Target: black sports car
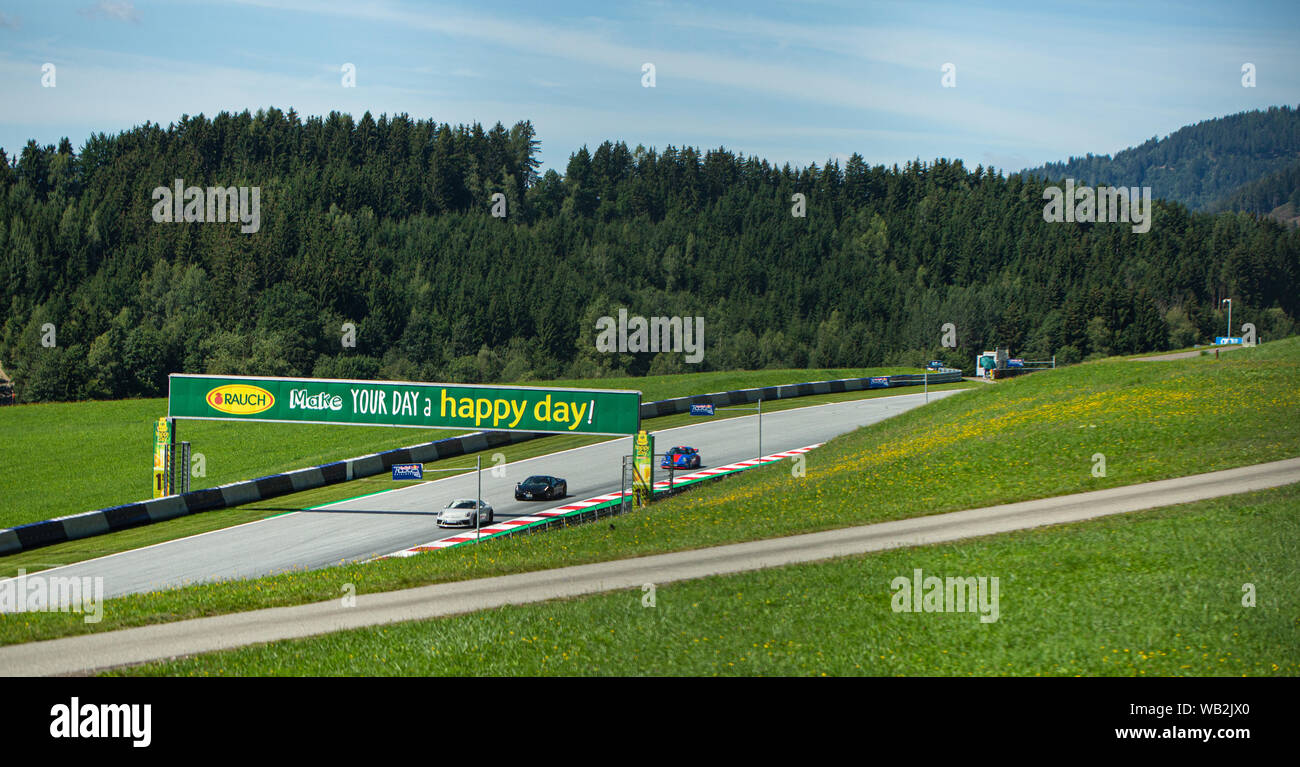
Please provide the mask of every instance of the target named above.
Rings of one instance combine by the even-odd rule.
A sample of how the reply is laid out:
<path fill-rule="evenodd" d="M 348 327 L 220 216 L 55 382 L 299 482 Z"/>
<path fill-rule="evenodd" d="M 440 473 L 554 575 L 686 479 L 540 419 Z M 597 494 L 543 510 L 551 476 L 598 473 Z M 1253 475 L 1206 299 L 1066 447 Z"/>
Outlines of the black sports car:
<path fill-rule="evenodd" d="M 514 493 L 516 500 L 552 500 L 567 497 L 567 481 L 563 478 L 541 475 L 534 475 L 517 484 Z"/>

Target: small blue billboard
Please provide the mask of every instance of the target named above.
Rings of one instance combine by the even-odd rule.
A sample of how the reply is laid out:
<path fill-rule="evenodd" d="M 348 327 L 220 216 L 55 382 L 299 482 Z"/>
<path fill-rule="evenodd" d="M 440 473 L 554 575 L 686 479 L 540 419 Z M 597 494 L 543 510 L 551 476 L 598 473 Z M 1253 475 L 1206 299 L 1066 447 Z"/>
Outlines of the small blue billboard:
<path fill-rule="evenodd" d="M 421 463 L 414 463 L 412 464 L 396 464 L 392 466 L 392 480 L 419 480 L 423 478 L 423 468 Z"/>
<path fill-rule="evenodd" d="M 1215 341 L 1215 345 L 1242 344 L 1243 340 L 1241 337 L 1216 337 Z"/>
<path fill-rule="evenodd" d="M 692 404 L 690 410 L 690 415 L 695 416 L 699 415 L 704 416 L 711 416 L 715 415 L 715 409 L 713 404 Z"/>

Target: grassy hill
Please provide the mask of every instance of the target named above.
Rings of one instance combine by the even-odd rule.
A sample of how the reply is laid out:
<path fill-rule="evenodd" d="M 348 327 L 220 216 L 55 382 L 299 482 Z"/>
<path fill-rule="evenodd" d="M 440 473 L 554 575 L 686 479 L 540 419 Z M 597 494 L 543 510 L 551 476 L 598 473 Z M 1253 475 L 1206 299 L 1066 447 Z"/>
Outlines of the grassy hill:
<path fill-rule="evenodd" d="M 1294 486 L 1064 526 L 659 586 L 653 608 L 643 607 L 641 589 L 278 642 L 119 670 L 111 675 L 226 676 L 249 675 L 466 675 L 660 675 L 1195 676 L 1300 676 L 1296 654 L 1294 617 L 1300 609 L 1300 570 L 1294 567 L 1294 542 L 1300 534 L 1300 486 Z M 938 577 L 996 577 L 999 581 L 997 621 L 981 623 L 979 613 L 911 613 L 892 610 L 891 580 L 917 570 Z M 1242 604 L 1244 582 L 1266 596 L 1249 608 Z"/>
<path fill-rule="evenodd" d="M 912 517 L 1200 473 L 1300 455 L 1300 337 L 1222 355 L 1164 362 L 1108 360 L 1049 371 L 980 387 L 836 438 L 807 456 L 806 477 L 795 477 L 784 461 L 659 503 L 647 512 L 624 516 L 615 527 L 588 525 L 408 558 L 268 577 L 253 581 L 204 585 L 113 600 L 102 623 L 88 626 L 72 614 L 32 614 L 16 618 L 0 616 L 0 644 L 243 610 L 333 599 L 341 583 L 352 583 L 362 593 L 593 562 Z M 1105 456 L 1105 472 L 1099 477 L 1097 455 Z"/>

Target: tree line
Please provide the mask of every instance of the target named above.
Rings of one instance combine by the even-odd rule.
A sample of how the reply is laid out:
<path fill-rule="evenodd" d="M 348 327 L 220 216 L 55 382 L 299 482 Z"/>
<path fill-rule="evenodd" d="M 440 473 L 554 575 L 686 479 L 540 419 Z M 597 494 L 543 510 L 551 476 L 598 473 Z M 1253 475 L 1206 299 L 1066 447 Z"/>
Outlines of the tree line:
<path fill-rule="evenodd" d="M 872 167 L 861 156 L 796 169 L 727 150 L 669 146 L 659 150 L 610 141 L 572 153 L 564 173 L 539 172 L 539 140 L 530 123 L 456 126 L 402 116 L 309 116 L 269 109 L 188 117 L 166 127 L 148 123 L 115 135 L 95 134 L 77 153 L 66 138 L 56 147 L 29 143 L 12 161 L 0 151 L 0 299 L 8 308 L 0 335 L 0 359 L 22 402 L 162 395 L 170 372 L 469 382 L 541 380 L 706 370 L 914 364 L 937 357 L 969 370 L 977 353 L 1000 344 L 1016 355 L 1064 360 L 1186 346 L 1224 332 L 1221 298 L 1233 297 L 1233 323 L 1254 322 L 1263 338 L 1292 334 L 1300 304 L 1300 234 L 1248 213 L 1197 213 L 1176 202 L 1156 201 L 1152 231 L 1137 235 L 1125 224 L 1051 224 L 1042 217 L 1044 180 L 943 160 Z M 705 317 L 704 360 L 689 366 L 680 353 L 621 354 L 596 351 L 597 320 L 624 308 L 632 315 Z M 238 224 L 154 223 L 152 191 L 177 179 L 190 186 L 260 186 L 260 231 L 241 235 Z M 942 324 L 956 325 L 958 347 L 941 346 Z M 507 201 L 504 218 L 491 214 L 498 193 Z"/>

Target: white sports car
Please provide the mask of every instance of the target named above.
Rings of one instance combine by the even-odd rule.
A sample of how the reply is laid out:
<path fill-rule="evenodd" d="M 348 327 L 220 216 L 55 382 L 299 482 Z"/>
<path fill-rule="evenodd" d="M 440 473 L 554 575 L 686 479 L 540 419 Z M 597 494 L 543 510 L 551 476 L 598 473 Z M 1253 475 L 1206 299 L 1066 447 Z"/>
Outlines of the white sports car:
<path fill-rule="evenodd" d="M 480 499 L 478 512 L 475 508 L 475 501 L 471 499 L 457 499 L 452 501 L 437 514 L 436 524 L 441 527 L 458 527 L 463 526 L 472 528 L 493 523 L 494 517 L 494 511 L 491 505 Z M 477 520 L 480 513 L 485 516 L 481 523 Z"/>

